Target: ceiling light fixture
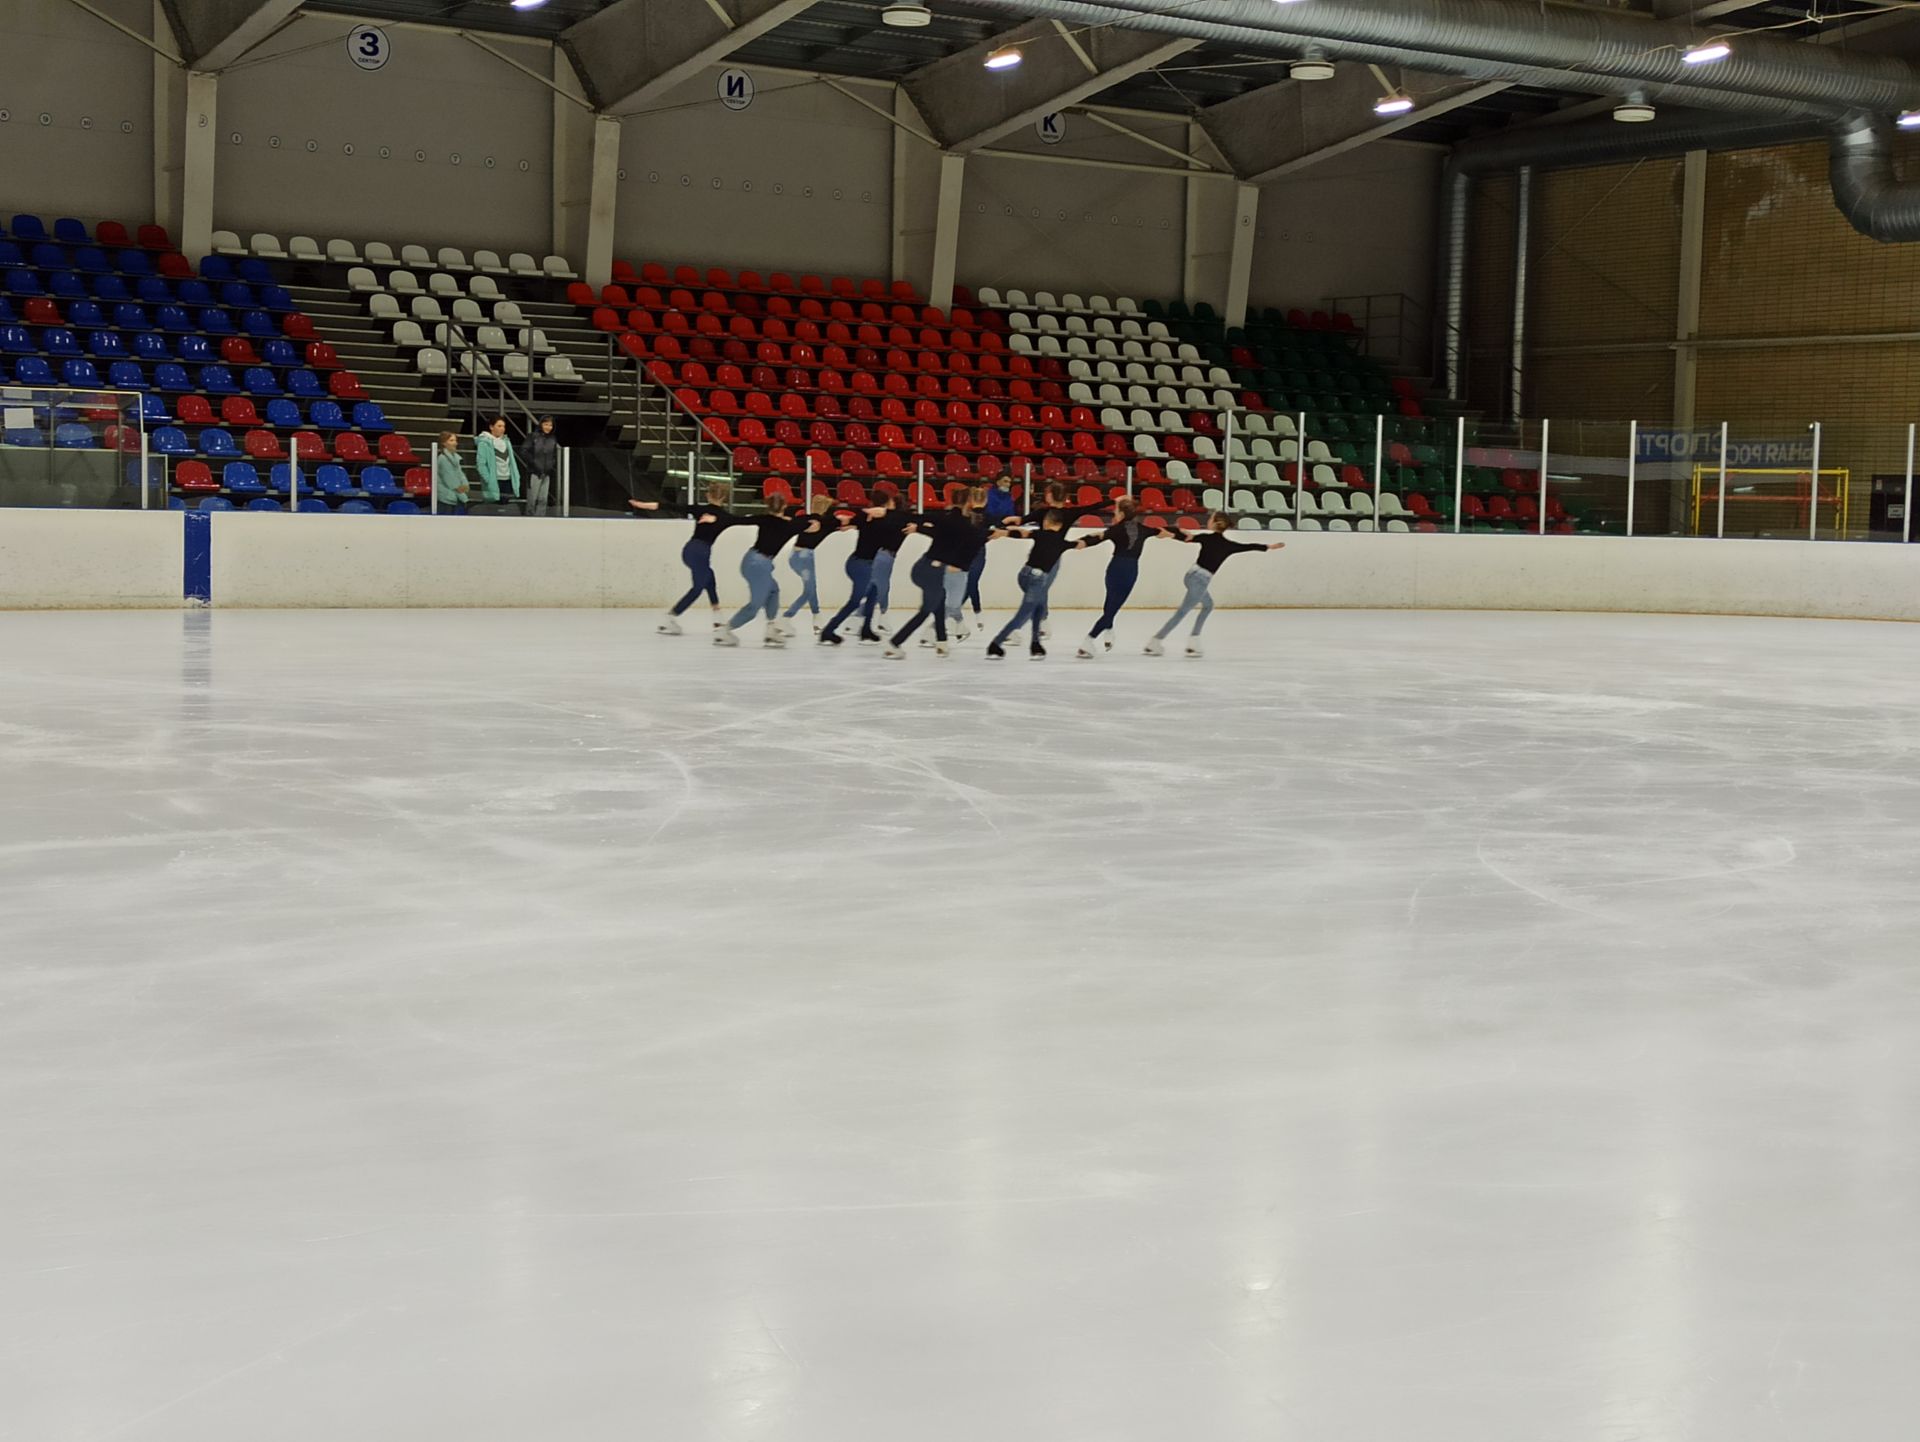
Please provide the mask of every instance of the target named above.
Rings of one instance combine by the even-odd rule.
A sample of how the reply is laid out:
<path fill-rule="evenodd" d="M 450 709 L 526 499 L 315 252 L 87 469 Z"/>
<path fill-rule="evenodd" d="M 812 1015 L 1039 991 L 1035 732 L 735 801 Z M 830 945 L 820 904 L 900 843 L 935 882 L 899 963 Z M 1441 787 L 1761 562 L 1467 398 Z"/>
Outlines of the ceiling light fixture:
<path fill-rule="evenodd" d="M 1713 63 L 1727 58 L 1731 53 L 1730 43 L 1724 38 L 1714 37 L 1702 42 L 1682 53 L 1682 62 L 1692 65 Z"/>
<path fill-rule="evenodd" d="M 1335 73 L 1335 66 L 1315 47 L 1309 47 L 1300 59 L 1295 60 L 1289 64 L 1289 77 L 1295 81 L 1314 82 L 1332 79 Z"/>
<path fill-rule="evenodd" d="M 929 26 L 933 15 L 926 5 L 910 0 L 903 0 L 903 3 L 889 3 L 881 10 L 881 18 L 885 25 L 898 28 L 920 28 Z"/>
<path fill-rule="evenodd" d="M 1636 91 L 1630 93 L 1616 105 L 1612 112 L 1615 121 L 1623 123 L 1644 123 L 1654 121 L 1656 114 L 1655 107 L 1647 101 L 1642 93 Z"/>
<path fill-rule="evenodd" d="M 1016 67 L 1022 63 L 1023 57 L 1021 50 L 1016 46 L 1008 46 L 993 51 L 985 59 L 983 63 L 986 69 L 997 71 L 1007 70 Z"/>
<path fill-rule="evenodd" d="M 518 10 L 530 10 L 540 8 L 546 4 L 548 0 L 510 0 L 511 8 Z"/>
<path fill-rule="evenodd" d="M 1392 91 L 1380 97 L 1373 106 L 1374 113 L 1381 116 L 1395 116 L 1405 114 L 1413 110 L 1415 106 L 1415 100 L 1403 91 Z"/>
<path fill-rule="evenodd" d="M 1897 116 L 1895 122 L 1896 126 L 1903 129 L 1913 129 L 1920 128 L 1920 110 L 1908 110 Z"/>

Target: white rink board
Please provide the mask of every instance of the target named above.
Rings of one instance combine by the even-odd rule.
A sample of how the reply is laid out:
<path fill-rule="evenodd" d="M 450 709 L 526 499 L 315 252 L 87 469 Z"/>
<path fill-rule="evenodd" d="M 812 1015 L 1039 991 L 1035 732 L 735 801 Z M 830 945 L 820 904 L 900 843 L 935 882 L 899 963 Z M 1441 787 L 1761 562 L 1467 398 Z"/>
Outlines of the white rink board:
<path fill-rule="evenodd" d="M 1226 607 L 1581 610 L 1814 616 L 1850 619 L 1920 619 L 1920 547 L 1800 542 L 1452 535 L 1235 532 L 1237 540 L 1284 539 L 1284 553 L 1231 560 L 1215 583 L 1216 601 Z M 213 523 L 213 590 L 215 605 L 258 607 L 430 607 L 665 606 L 685 590 L 688 580 L 678 557 L 690 527 L 683 521 L 334 517 L 220 514 Z M 1174 605 L 1192 552 L 1170 541 L 1156 541 L 1147 551 L 1132 606 Z M 1051 601 L 1060 609 L 1098 608 L 1109 549 L 1067 555 Z M 1023 543 L 993 542 L 983 591 L 988 607 L 1013 607 Z M 714 555 L 724 605 L 745 600 L 737 568 L 749 536 L 740 528 L 723 535 Z M 844 562 L 852 537 L 833 537 L 817 553 L 823 603 L 836 607 L 845 593 Z M 923 542 L 914 540 L 903 554 L 892 591 L 898 605 L 912 601 L 907 569 Z M 788 595 L 796 582 L 783 556 L 777 574 Z"/>
<path fill-rule="evenodd" d="M 79 609 L 177 607 L 183 603 L 183 517 L 168 511 L 74 511 L 54 509 L 0 508 L 0 609 Z"/>

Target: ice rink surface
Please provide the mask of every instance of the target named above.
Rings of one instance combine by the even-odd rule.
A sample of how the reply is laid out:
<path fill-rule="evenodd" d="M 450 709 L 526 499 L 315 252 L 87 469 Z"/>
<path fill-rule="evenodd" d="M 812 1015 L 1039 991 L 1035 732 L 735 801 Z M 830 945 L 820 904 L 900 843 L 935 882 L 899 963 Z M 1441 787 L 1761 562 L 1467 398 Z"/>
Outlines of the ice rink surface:
<path fill-rule="evenodd" d="M 800 648 L 781 654 L 655 637 L 648 613 L 0 614 L 0 1437 L 31 1442 L 1912 1442 L 1920 1384 L 1920 629 L 1846 622 L 1517 614 L 1220 613 L 1205 662 L 1139 657 L 1140 617 L 1102 663 L 1065 655 L 1087 618 L 1062 614 L 1045 664 Z"/>

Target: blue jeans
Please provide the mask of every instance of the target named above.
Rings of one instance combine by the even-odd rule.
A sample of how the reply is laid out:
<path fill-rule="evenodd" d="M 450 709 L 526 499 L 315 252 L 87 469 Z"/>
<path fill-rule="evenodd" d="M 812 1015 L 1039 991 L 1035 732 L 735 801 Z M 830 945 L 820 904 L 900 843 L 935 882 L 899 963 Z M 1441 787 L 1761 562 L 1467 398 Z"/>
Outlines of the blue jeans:
<path fill-rule="evenodd" d="M 823 637 L 836 635 L 839 627 L 850 617 L 867 597 L 870 589 L 872 561 L 855 555 L 848 558 L 845 568 L 850 584 L 850 593 L 847 601 L 822 630 Z"/>
<path fill-rule="evenodd" d="M 992 645 L 1000 646 L 1020 627 L 1031 622 L 1034 628 L 1033 640 L 1037 643 L 1040 617 L 1043 613 L 1047 593 L 1056 571 L 1041 572 L 1029 566 L 1023 566 L 1019 573 L 1019 583 L 1023 597 L 1021 605 L 1013 617 L 994 638 Z"/>
<path fill-rule="evenodd" d="M 1112 628 L 1117 615 L 1134 589 L 1138 576 L 1139 562 L 1137 557 L 1116 555 L 1111 560 L 1105 575 L 1106 597 L 1103 612 L 1090 631 L 1089 636 L 1098 636 Z"/>
<path fill-rule="evenodd" d="M 911 577 L 922 593 L 921 609 L 892 637 L 892 645 L 902 645 L 925 620 L 933 619 L 936 638 L 943 643 L 947 640 L 946 617 L 948 568 L 924 555 L 911 567 Z"/>
<path fill-rule="evenodd" d="M 1178 608 L 1169 619 L 1155 634 L 1156 639 L 1163 640 L 1176 629 L 1190 612 L 1198 611 L 1192 630 L 1195 637 L 1200 635 L 1213 606 L 1210 594 L 1211 573 L 1196 565 L 1185 573 L 1185 595 Z"/>
<path fill-rule="evenodd" d="M 862 634 L 870 633 L 876 608 L 882 616 L 887 612 L 891 579 L 897 553 L 881 550 L 875 557 L 872 564 L 870 592 L 862 614 L 863 625 Z"/>
<path fill-rule="evenodd" d="M 711 562 L 711 544 L 690 538 L 682 548 L 681 558 L 691 574 L 691 585 L 689 590 L 672 608 L 671 614 L 677 616 L 683 613 L 704 593 L 713 605 L 718 605 L 717 585 Z"/>
<path fill-rule="evenodd" d="M 779 588 L 775 575 L 773 558 L 755 549 L 749 549 L 743 557 L 741 564 L 741 573 L 749 588 L 749 599 L 732 617 L 728 624 L 731 629 L 737 629 L 748 622 L 757 613 L 763 612 L 770 622 L 777 616 L 779 601 Z"/>
<path fill-rule="evenodd" d="M 816 557 L 814 550 L 795 548 L 789 556 L 789 566 L 800 579 L 800 591 L 785 613 L 790 618 L 804 608 L 809 608 L 814 616 L 818 616 L 821 610 L 817 586 Z"/>
<path fill-rule="evenodd" d="M 980 584 L 983 575 L 987 557 L 987 545 L 983 544 L 973 560 L 966 575 L 964 602 L 970 602 L 976 615 L 980 614 L 982 607 Z"/>
<path fill-rule="evenodd" d="M 957 624 L 962 621 L 964 600 L 970 573 L 948 566 L 944 572 L 944 599 L 948 620 Z"/>

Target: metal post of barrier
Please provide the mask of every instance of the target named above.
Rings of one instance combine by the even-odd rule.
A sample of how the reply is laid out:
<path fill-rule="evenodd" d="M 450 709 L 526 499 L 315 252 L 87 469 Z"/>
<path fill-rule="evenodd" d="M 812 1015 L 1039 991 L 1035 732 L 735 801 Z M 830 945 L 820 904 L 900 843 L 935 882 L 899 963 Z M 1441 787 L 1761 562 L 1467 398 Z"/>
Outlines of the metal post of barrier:
<path fill-rule="evenodd" d="M 1716 538 L 1724 538 L 1724 529 L 1726 501 L 1728 436 L 1728 423 L 1723 421 L 1720 430 Z"/>
<path fill-rule="evenodd" d="M 1230 512 L 1234 509 L 1233 489 L 1234 419 L 1234 407 L 1229 407 L 1223 414 L 1223 441 L 1222 510 Z"/>
<path fill-rule="evenodd" d="M 571 448 L 563 448 L 560 453 L 560 493 L 561 515 L 564 519 L 570 517 L 570 506 Z"/>
<path fill-rule="evenodd" d="M 1385 527 L 1381 512 L 1383 485 L 1384 443 L 1384 414 L 1377 414 L 1375 432 L 1375 454 L 1373 484 L 1374 498 L 1374 527 L 1377 533 L 1384 533 Z"/>
<path fill-rule="evenodd" d="M 1029 458 L 1023 461 L 1024 474 L 1021 505 L 1030 514 L 1034 508 L 1034 504 L 1032 488 L 1032 462 Z"/>
<path fill-rule="evenodd" d="M 926 509 L 925 455 L 916 458 L 916 479 L 918 494 L 918 509 L 923 513 Z"/>
<path fill-rule="evenodd" d="M 1542 425 L 1539 473 L 1538 518 L 1537 533 L 1544 536 L 1546 532 L 1548 484 L 1548 464 L 1550 429 L 1550 420 L 1542 419 Z"/>
<path fill-rule="evenodd" d="M 695 499 L 695 478 L 696 458 L 694 449 L 689 449 L 687 453 L 686 488 L 685 492 L 687 504 L 690 510 L 697 506 L 700 502 Z"/>
<path fill-rule="evenodd" d="M 811 512 L 811 497 L 813 482 L 813 461 L 810 450 L 804 457 L 803 462 L 804 467 L 803 478 L 803 511 Z"/>
<path fill-rule="evenodd" d="M 1126 466 L 1125 480 L 1126 494 L 1131 500 L 1135 494 L 1135 461 L 1129 460 Z"/>
<path fill-rule="evenodd" d="M 1457 534 L 1461 532 L 1463 520 L 1465 430 L 1465 417 L 1461 416 L 1457 418 L 1456 435 L 1456 464 L 1453 515 L 1453 531 Z"/>
<path fill-rule="evenodd" d="M 1818 421 L 1811 423 L 1812 447 L 1810 482 L 1808 539 L 1817 539 L 1820 464 L 1822 439 L 1822 424 Z"/>
<path fill-rule="evenodd" d="M 1912 542 L 1912 521 L 1915 463 L 1916 423 L 1909 424 L 1906 462 L 1903 513 L 1903 542 L 1908 543 Z"/>
<path fill-rule="evenodd" d="M 289 460 L 289 498 L 288 507 L 290 513 L 298 512 L 299 504 L 300 478 L 300 464 L 298 450 L 298 439 L 296 435 L 295 447 Z M 435 508 L 437 512 L 437 487 L 435 487 Z"/>
<path fill-rule="evenodd" d="M 1634 534 L 1635 514 L 1635 501 L 1637 466 L 1637 419 L 1630 422 L 1628 454 L 1627 458 L 1626 535 L 1631 538 Z"/>
<path fill-rule="evenodd" d="M 144 411 L 142 406 L 139 440 L 139 461 L 140 509 L 145 510 L 150 509 L 149 491 L 151 478 L 150 469 L 149 439 L 145 422 Z"/>
<path fill-rule="evenodd" d="M 1303 408 L 1296 415 L 1295 455 L 1294 465 L 1295 469 L 1293 503 L 1293 521 L 1295 529 L 1299 530 L 1303 511 L 1307 473 L 1306 466 L 1306 414 Z"/>

